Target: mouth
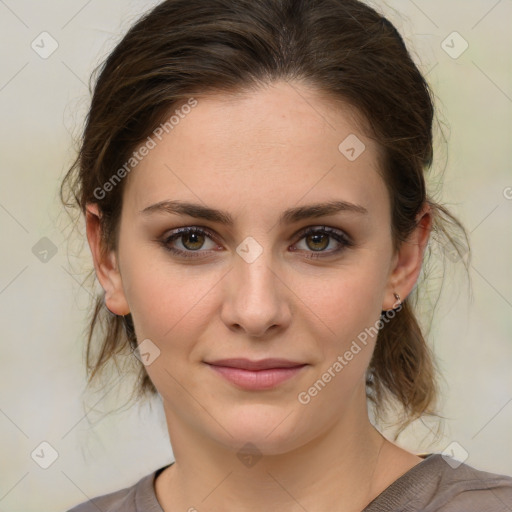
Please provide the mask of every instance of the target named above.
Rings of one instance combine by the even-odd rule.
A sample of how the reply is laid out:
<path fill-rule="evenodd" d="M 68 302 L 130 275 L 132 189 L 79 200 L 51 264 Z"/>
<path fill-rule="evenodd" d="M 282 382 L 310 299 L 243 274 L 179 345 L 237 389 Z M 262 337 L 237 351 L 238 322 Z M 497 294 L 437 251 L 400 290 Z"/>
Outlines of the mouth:
<path fill-rule="evenodd" d="M 206 362 L 216 373 L 241 389 L 257 391 L 271 389 L 275 388 L 286 381 L 298 375 L 309 364 L 282 359 L 267 359 L 256 361 L 240 358 L 235 359 L 228 359 L 218 360 L 211 362 Z"/>

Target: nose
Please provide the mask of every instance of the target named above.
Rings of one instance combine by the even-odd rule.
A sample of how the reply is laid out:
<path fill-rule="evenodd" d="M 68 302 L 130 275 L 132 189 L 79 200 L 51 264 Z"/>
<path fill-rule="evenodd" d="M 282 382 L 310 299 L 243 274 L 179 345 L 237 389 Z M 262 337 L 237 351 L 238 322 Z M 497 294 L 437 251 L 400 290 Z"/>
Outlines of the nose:
<path fill-rule="evenodd" d="M 272 260 L 272 256 L 269 251 L 263 251 L 255 261 L 249 262 L 237 255 L 234 260 L 234 267 L 228 274 L 225 286 L 221 317 L 226 326 L 232 330 L 241 330 L 250 337 L 263 338 L 271 331 L 275 334 L 276 329 L 282 330 L 288 326 L 291 320 L 290 301 L 291 292 L 286 285 L 277 265 Z"/>

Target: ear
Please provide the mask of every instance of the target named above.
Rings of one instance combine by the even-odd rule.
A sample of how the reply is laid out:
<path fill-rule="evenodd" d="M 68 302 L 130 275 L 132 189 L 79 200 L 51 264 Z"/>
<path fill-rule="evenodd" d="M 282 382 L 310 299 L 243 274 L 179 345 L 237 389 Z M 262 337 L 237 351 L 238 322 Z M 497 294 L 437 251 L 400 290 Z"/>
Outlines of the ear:
<path fill-rule="evenodd" d="M 111 251 L 107 252 L 102 241 L 100 219 L 101 215 L 98 208 L 97 204 L 89 202 L 86 206 L 86 230 L 89 246 L 92 254 L 96 275 L 102 287 L 105 291 L 105 302 L 109 310 L 117 315 L 125 315 L 129 313 L 130 309 L 125 296 L 120 273 L 115 252 Z"/>
<path fill-rule="evenodd" d="M 423 261 L 423 257 L 432 228 L 432 217 L 430 205 L 426 204 L 416 218 L 417 225 L 406 241 L 402 242 L 397 252 L 394 256 L 388 281 L 385 300 L 383 304 L 382 310 L 387 310 L 397 306 L 397 301 L 393 293 L 398 293 L 402 302 L 410 294 L 416 283 L 420 273 Z"/>

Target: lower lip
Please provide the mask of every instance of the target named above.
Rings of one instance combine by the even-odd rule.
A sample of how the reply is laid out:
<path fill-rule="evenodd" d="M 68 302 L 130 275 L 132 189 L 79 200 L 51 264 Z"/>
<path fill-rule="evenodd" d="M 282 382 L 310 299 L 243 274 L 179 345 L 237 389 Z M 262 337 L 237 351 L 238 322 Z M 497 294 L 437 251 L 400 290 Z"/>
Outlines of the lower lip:
<path fill-rule="evenodd" d="M 298 374 L 306 365 L 288 368 L 274 368 L 263 370 L 248 370 L 222 366 L 208 365 L 222 376 L 234 384 L 246 390 L 263 390 L 275 388 L 275 387 Z"/>

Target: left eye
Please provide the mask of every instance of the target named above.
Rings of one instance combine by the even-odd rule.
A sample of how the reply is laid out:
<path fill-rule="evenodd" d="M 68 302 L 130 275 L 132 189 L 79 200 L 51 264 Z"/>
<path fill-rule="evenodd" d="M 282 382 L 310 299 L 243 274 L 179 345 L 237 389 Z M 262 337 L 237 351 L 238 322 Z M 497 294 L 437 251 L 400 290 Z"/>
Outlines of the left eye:
<path fill-rule="evenodd" d="M 339 253 L 344 249 L 353 245 L 351 241 L 344 232 L 327 227 L 321 227 L 319 228 L 308 228 L 307 230 L 300 233 L 300 240 L 304 239 L 307 249 L 312 249 L 312 252 L 305 257 L 312 258 L 324 257 Z M 334 239 L 338 245 L 338 248 L 328 251 L 323 250 L 330 246 L 329 239 Z"/>
<path fill-rule="evenodd" d="M 306 244 L 306 249 L 299 249 L 307 251 L 310 250 L 311 254 L 305 257 L 312 258 L 316 258 L 330 255 L 341 252 L 345 248 L 353 245 L 351 241 L 345 233 L 328 227 L 321 227 L 319 228 L 309 228 L 299 234 L 299 241 L 303 240 Z M 181 228 L 170 235 L 161 242 L 164 248 L 170 252 L 178 256 L 188 258 L 194 258 L 201 257 L 200 253 L 205 252 L 200 250 L 203 246 L 206 239 L 214 240 L 214 235 L 205 229 L 194 227 Z M 328 251 L 324 250 L 329 246 L 332 239 L 337 242 L 338 248 Z M 173 241 L 179 240 L 184 249 L 177 248 L 173 246 Z M 215 246 L 214 242 L 210 248 L 212 250 Z"/>

